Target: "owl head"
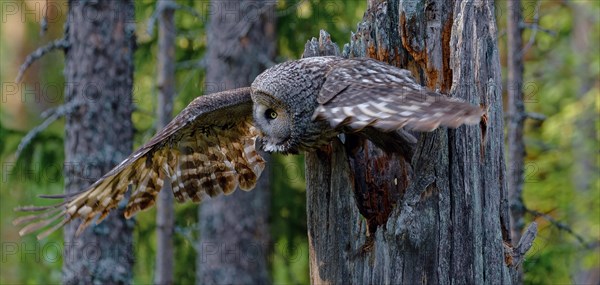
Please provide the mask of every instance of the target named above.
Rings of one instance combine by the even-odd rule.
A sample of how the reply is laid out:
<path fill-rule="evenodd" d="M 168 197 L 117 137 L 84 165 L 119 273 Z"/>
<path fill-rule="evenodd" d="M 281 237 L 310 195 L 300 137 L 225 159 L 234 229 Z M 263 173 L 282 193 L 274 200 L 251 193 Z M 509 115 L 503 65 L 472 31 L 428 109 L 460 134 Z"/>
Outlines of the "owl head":
<path fill-rule="evenodd" d="M 259 131 L 259 140 L 262 144 L 262 148 L 268 152 L 295 153 L 304 150 L 314 149 L 327 143 L 332 137 L 325 138 L 323 130 L 329 127 L 328 123 L 312 120 L 313 114 L 318 106 L 317 97 L 325 79 L 325 75 L 335 61 L 340 59 L 335 57 L 318 57 L 286 62 L 272 67 L 265 71 L 256 78 L 252 84 L 253 116 L 255 124 Z"/>

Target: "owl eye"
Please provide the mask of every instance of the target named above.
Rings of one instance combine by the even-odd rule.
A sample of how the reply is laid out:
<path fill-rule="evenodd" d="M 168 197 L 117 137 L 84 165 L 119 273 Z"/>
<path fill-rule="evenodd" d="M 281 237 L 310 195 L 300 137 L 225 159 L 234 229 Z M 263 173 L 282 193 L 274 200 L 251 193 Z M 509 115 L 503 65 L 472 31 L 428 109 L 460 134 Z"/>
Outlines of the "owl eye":
<path fill-rule="evenodd" d="M 265 117 L 269 120 L 271 120 L 276 119 L 278 115 L 276 111 L 272 109 L 267 109 L 265 112 Z"/>

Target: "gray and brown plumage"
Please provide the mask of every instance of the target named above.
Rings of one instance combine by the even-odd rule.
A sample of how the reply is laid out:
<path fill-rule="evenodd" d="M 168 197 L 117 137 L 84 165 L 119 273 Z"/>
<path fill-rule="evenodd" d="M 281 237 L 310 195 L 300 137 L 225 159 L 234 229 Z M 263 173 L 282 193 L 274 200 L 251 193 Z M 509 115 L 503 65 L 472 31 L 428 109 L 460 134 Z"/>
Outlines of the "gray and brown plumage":
<path fill-rule="evenodd" d="M 125 211 L 126 218 L 152 206 L 165 181 L 170 180 L 174 196 L 179 203 L 188 200 L 200 203 L 205 197 L 231 193 L 238 187 L 246 191 L 253 188 L 264 167 L 264 161 L 255 148 L 256 141 L 267 152 L 293 153 L 320 148 L 341 133 L 360 133 L 387 150 L 394 151 L 394 147 L 401 147 L 402 139 L 411 141 L 399 131 L 404 127 L 418 131 L 431 131 L 441 125 L 451 127 L 478 123 L 483 112 L 479 107 L 429 91 L 415 82 L 409 72 L 371 59 L 346 59 L 338 57 L 312 57 L 279 64 L 260 74 L 249 88 L 242 88 L 199 97 L 194 100 L 169 124 L 152 139 L 87 189 L 75 195 L 65 197 L 65 202 L 49 207 L 25 207 L 20 210 L 39 212 L 16 219 L 14 224 L 27 225 L 20 231 L 21 235 L 45 229 L 37 238 L 42 238 L 76 218 L 83 219 L 78 231 L 82 231 L 97 217 L 99 222 L 124 199 L 127 191 L 131 193 Z"/>

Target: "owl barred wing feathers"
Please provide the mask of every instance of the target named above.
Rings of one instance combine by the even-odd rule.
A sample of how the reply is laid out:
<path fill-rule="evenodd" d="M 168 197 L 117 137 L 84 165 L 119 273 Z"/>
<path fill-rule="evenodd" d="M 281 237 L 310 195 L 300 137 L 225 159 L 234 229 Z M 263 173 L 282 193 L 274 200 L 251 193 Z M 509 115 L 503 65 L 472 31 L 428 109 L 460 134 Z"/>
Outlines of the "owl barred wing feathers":
<path fill-rule="evenodd" d="M 166 181 L 171 181 L 173 193 L 178 202 L 189 200 L 199 202 L 206 196 L 213 197 L 222 193 L 230 195 L 238 186 L 245 191 L 253 188 L 264 167 L 264 160 L 259 156 L 254 147 L 257 132 L 252 123 L 252 102 L 249 88 L 237 89 L 199 97 L 192 102 L 170 123 L 151 140 L 83 192 L 63 197 L 65 201 L 59 204 L 47 207 L 25 207 L 21 210 L 40 212 L 35 214 L 19 218 L 13 222 L 17 225 L 27 224 L 19 233 L 23 235 L 42 229 L 47 229 L 37 237 L 41 239 L 76 218 L 81 218 L 82 222 L 78 229 L 78 233 L 84 229 L 98 216 L 97 224 L 125 198 L 127 191 L 131 193 L 125 211 L 125 216 L 130 217 L 137 212 L 148 208 L 154 204 L 157 195 Z"/>
<path fill-rule="evenodd" d="M 477 124 L 484 112 L 481 108 L 462 101 L 429 91 L 415 82 L 409 71 L 390 66 L 371 59 L 352 59 L 343 61 L 330 70 L 322 87 L 317 100 L 320 105 L 314 113 L 313 118 L 326 120 L 335 128 L 343 128 L 347 131 L 357 132 L 369 127 L 385 132 L 389 132 L 405 127 L 418 131 L 431 131 L 441 125 L 454 128 L 464 124 Z"/>

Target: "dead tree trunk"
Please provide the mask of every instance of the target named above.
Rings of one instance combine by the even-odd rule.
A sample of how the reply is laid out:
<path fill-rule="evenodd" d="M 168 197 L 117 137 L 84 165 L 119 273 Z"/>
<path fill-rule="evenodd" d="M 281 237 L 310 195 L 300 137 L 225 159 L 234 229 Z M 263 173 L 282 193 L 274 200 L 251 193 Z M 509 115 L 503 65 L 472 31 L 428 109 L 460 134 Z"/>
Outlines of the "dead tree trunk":
<path fill-rule="evenodd" d="M 387 155 L 367 142 L 348 136 L 320 152 L 308 153 L 306 159 L 307 195 L 311 280 L 313 284 L 415 284 L 419 283 L 446 284 L 511 284 L 510 260 L 505 260 L 504 244 L 509 240 L 509 222 L 503 146 L 503 122 L 500 72 L 493 1 L 422 1 L 369 1 L 368 9 L 349 45 L 344 47 L 344 55 L 351 57 L 372 57 L 412 71 L 414 76 L 429 88 L 480 105 L 489 111 L 479 126 L 463 126 L 454 130 L 442 129 L 421 135 L 413 158 L 403 158 Z M 374 206 L 366 211 L 357 207 L 357 200 L 373 202 Z M 308 47 L 315 50 L 319 43 L 309 43 Z M 328 45 L 323 38 L 320 45 Z"/>
<path fill-rule="evenodd" d="M 168 124 L 171 119 L 173 104 L 173 99 L 175 95 L 175 43 L 176 37 L 174 19 L 174 1 L 170 0 L 162 0 L 157 2 L 156 10 L 159 14 L 158 21 L 158 55 L 157 78 L 158 95 L 157 102 L 157 113 L 158 117 L 157 130 L 158 131 Z M 162 191 L 158 193 L 156 218 L 157 230 L 157 237 L 156 268 L 154 284 L 173 284 L 174 266 L 174 259 L 173 238 L 175 218 L 174 215 L 174 200 L 170 183 L 165 183 Z"/>
<path fill-rule="evenodd" d="M 269 283 L 268 264 L 267 259 L 270 240 L 268 221 L 270 209 L 269 180 L 268 166 L 263 173 L 255 189 L 249 192 L 238 190 L 228 197 L 219 197 L 203 203 L 200 207 L 199 215 L 200 225 L 200 239 L 197 245 L 198 252 L 197 263 L 197 284 L 262 284 Z M 248 86 L 260 72 L 264 70 L 274 57 L 275 49 L 275 23 L 274 12 L 276 1 L 221 1 L 215 0 L 211 2 L 210 20 L 208 32 L 208 48 L 206 58 L 207 68 L 205 85 L 208 93 Z"/>
<path fill-rule="evenodd" d="M 66 52 L 65 69 L 65 90 L 66 106 L 76 106 L 66 117 L 66 126 L 65 151 L 66 155 L 65 172 L 66 193 L 80 192 L 110 170 L 131 152 L 133 131 L 131 120 L 132 104 L 134 34 L 135 29 L 133 1 L 127 0 L 109 1 L 82 1 L 70 0 L 69 5 L 69 13 L 66 28 L 66 36 L 69 46 Z M 122 208 L 110 214 L 101 224 L 89 228 L 78 237 L 74 235 L 79 223 L 70 223 L 65 228 L 65 248 L 63 270 L 63 283 L 68 284 L 104 284 L 131 283 L 133 262 L 132 234 L 133 222 L 125 220 Z"/>
<path fill-rule="evenodd" d="M 526 153 L 523 137 L 523 132 L 525 117 L 525 112 L 522 89 L 523 83 L 523 59 L 522 30 L 521 26 L 522 18 L 521 0 L 508 0 L 506 5 L 507 9 L 507 89 L 508 101 L 507 154 L 508 168 L 507 179 L 508 183 L 509 201 L 511 213 L 511 239 L 515 244 L 520 240 L 521 234 L 524 227 L 524 219 L 525 209 L 522 196 L 524 177 L 524 161 Z M 523 275 L 522 269 L 517 271 L 515 277 L 518 283 L 522 283 Z"/>

